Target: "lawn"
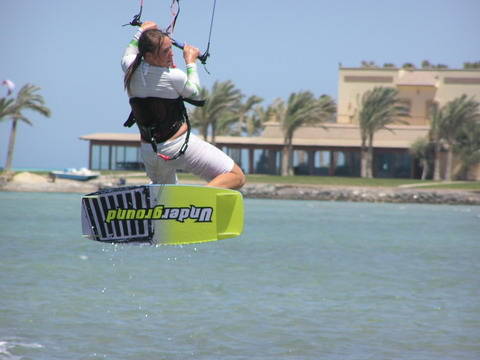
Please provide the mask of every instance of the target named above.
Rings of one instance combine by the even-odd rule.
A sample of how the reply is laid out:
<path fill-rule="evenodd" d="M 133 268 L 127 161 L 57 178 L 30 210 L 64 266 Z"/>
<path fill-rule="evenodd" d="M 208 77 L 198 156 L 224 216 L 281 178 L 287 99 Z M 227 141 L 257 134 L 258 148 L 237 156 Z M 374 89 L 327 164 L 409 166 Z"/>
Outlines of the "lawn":
<path fill-rule="evenodd" d="M 281 176 L 252 174 L 254 175 L 247 175 L 247 183 L 287 184 L 296 185 L 308 185 L 354 187 L 402 187 L 428 189 L 440 189 L 459 190 L 480 191 L 480 181 L 472 181 L 436 182 L 429 180 L 423 181 L 416 179 L 380 178 L 366 179 L 358 177 L 343 177 L 321 176 Z M 127 178 L 134 178 L 138 179 L 145 178 L 145 182 L 149 182 L 144 172 L 140 171 L 101 171 L 102 175 L 113 176 L 121 176 Z M 204 181 L 194 175 L 186 173 L 178 173 L 180 181 L 190 181 L 204 183 Z M 41 175 L 48 175 L 47 171 L 31 171 Z"/>
<path fill-rule="evenodd" d="M 403 187 L 429 189 L 440 189 L 463 190 L 480 191 L 480 181 L 458 181 L 445 183 L 437 182 L 430 180 L 423 181 L 416 179 L 380 178 L 367 179 L 358 177 L 315 176 L 281 176 L 252 174 L 254 175 L 247 175 L 247 183 L 285 184 L 296 185 L 309 185 L 355 187 Z M 204 183 L 203 180 L 194 175 L 186 173 L 178 173 L 179 181 L 190 181 Z M 125 177 L 140 178 L 146 177 L 142 172 L 132 172 L 130 177 L 129 174 Z M 102 175 L 111 175 L 115 176 L 117 172 L 113 171 L 102 171 Z M 125 171 L 121 173 L 125 176 Z"/>
<path fill-rule="evenodd" d="M 417 179 L 393 179 L 381 178 L 367 179 L 356 177 L 341 177 L 319 176 L 282 176 L 260 175 L 247 175 L 247 183 L 263 183 L 280 184 L 334 186 L 357 187 L 392 187 L 407 186 L 411 188 L 440 189 L 475 190 L 480 192 L 480 181 L 465 182 L 461 181 L 442 184 L 431 180 L 422 181 Z M 193 181 L 202 181 L 193 175 L 180 173 L 179 180 Z"/>

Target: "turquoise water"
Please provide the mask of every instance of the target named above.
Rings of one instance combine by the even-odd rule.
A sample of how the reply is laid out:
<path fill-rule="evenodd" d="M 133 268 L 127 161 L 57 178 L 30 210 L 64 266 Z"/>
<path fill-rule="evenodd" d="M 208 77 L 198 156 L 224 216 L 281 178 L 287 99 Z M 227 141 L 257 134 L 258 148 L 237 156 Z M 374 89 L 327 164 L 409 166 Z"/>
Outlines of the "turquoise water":
<path fill-rule="evenodd" d="M 179 359 L 410 359 L 480 359 L 480 207 L 262 200 L 246 200 L 246 227 L 240 238 L 183 247 L 117 246 L 90 241 L 80 237 L 79 208 L 80 196 L 75 194 L 0 193 L 0 359 Z"/>

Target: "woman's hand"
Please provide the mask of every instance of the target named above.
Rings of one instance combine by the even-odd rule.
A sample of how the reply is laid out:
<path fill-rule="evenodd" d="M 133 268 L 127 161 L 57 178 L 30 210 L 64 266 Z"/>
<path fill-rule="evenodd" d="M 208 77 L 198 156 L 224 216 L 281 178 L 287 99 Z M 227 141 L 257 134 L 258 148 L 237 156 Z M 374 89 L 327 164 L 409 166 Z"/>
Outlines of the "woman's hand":
<path fill-rule="evenodd" d="M 140 27 L 142 31 L 148 30 L 151 29 L 156 29 L 158 28 L 156 23 L 152 21 L 145 21 L 147 22 L 143 22 L 143 23 Z"/>
<path fill-rule="evenodd" d="M 200 51 L 198 48 L 185 44 L 184 47 L 183 52 L 183 56 L 186 64 L 188 64 L 195 63 L 195 62 L 200 55 Z"/>

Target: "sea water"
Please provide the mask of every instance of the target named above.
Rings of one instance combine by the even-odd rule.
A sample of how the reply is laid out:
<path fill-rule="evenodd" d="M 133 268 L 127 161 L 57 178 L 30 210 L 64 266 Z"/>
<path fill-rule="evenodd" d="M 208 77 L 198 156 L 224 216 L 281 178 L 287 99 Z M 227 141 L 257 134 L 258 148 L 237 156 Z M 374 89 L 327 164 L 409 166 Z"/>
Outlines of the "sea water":
<path fill-rule="evenodd" d="M 480 207 L 471 206 L 353 203 L 308 201 L 246 200 L 246 224 L 244 234 L 234 239 L 187 246 L 149 246 L 105 244 L 82 238 L 80 234 L 80 195 L 47 193 L 0 193 L 0 359 L 132 359 L 213 359 L 339 359 L 480 359 Z"/>

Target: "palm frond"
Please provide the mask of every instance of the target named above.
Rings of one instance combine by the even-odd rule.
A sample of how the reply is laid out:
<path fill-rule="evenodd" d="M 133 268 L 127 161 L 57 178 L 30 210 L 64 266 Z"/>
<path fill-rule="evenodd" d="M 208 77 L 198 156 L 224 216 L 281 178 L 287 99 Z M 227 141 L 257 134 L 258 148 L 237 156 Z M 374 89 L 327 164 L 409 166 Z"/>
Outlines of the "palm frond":
<path fill-rule="evenodd" d="M 199 128 L 205 139 L 210 128 L 212 132 L 213 137 L 219 126 L 224 129 L 225 127 L 220 123 L 227 113 L 232 113 L 238 110 L 242 96 L 243 96 L 240 90 L 235 88 L 234 84 L 231 81 L 221 82 L 216 81 L 213 86 L 211 92 L 205 89 L 202 89 L 202 96 L 207 99 L 206 104 L 202 107 L 194 109 L 190 114 L 190 118 L 193 126 Z"/>
<path fill-rule="evenodd" d="M 10 98 L 0 98 L 0 121 L 1 121 L 15 114 L 15 108 L 13 107 L 14 99 Z"/>
<path fill-rule="evenodd" d="M 359 123 L 362 136 L 367 136 L 374 133 L 379 130 L 384 129 L 390 130 L 386 126 L 395 123 L 408 123 L 401 118 L 409 116 L 409 108 L 402 100 L 398 99 L 398 90 L 386 87 L 375 87 L 375 88 L 364 93 L 362 100 L 362 107 L 359 113 Z"/>
<path fill-rule="evenodd" d="M 312 93 L 308 91 L 291 94 L 288 100 L 284 119 L 282 123 L 282 127 L 284 131 L 285 136 L 291 137 L 297 128 L 305 124 L 309 124 L 309 125 L 321 123 L 326 120 L 336 112 L 336 106 L 334 100 L 327 96 L 323 96 L 318 99 L 316 99 Z"/>
<path fill-rule="evenodd" d="M 14 105 L 19 113 L 24 110 L 31 110 L 39 113 L 47 117 L 51 116 L 51 112 L 49 108 L 45 106 L 45 102 L 43 96 L 37 93 L 41 89 L 34 85 L 30 84 L 26 84 L 21 88 L 16 97 Z"/>
<path fill-rule="evenodd" d="M 479 111 L 480 103 L 471 98 L 468 98 L 465 94 L 447 103 L 442 109 L 442 116 L 438 125 L 440 137 L 450 143 L 454 143 L 456 138 L 461 130 L 463 125 L 476 120 L 479 115 Z"/>

